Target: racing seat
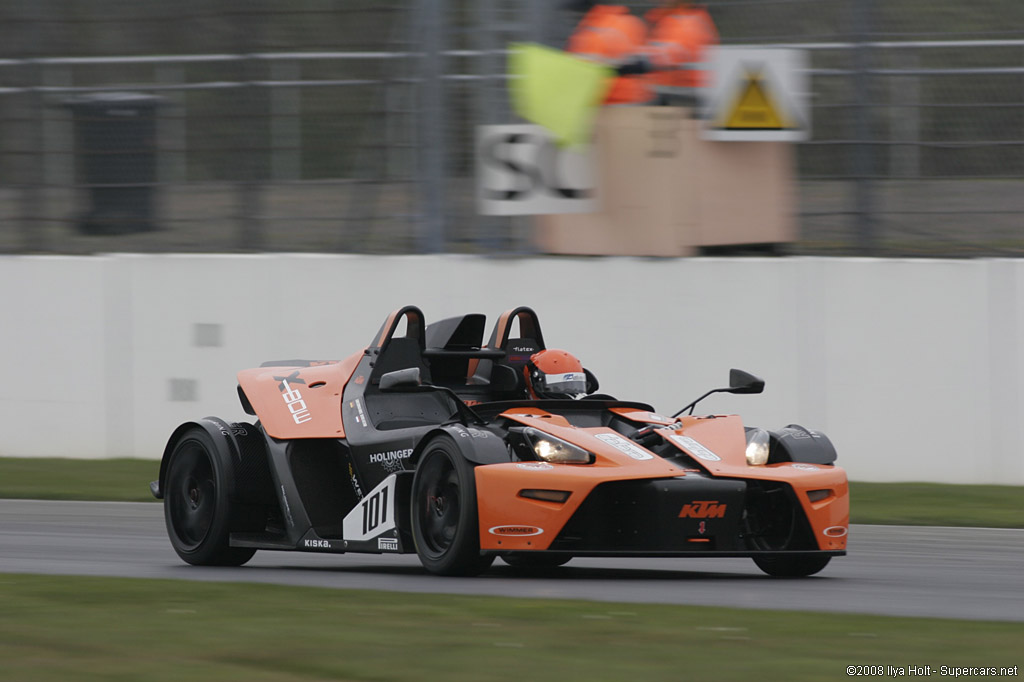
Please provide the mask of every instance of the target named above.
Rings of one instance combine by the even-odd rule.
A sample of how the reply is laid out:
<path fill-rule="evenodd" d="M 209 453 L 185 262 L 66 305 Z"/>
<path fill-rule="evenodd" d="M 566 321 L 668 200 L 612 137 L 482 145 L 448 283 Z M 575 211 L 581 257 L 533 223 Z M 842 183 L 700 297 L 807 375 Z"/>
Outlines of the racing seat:
<path fill-rule="evenodd" d="M 381 377 L 389 372 L 418 367 L 422 383 L 431 383 L 431 374 L 424 357 L 424 329 L 422 313 L 415 307 L 408 306 L 397 313 L 390 328 L 384 331 L 380 349 L 364 395 L 369 419 L 377 430 L 391 430 L 439 424 L 449 420 L 457 409 L 451 398 L 441 391 L 393 392 L 382 394 L 379 387 Z M 406 320 L 407 331 L 405 336 L 394 336 L 394 332 L 403 316 Z"/>
<path fill-rule="evenodd" d="M 495 384 L 495 389 L 492 393 L 494 400 L 517 400 L 529 397 L 522 368 L 529 362 L 532 355 L 546 348 L 537 314 L 529 307 L 522 306 L 503 313 L 496 324 L 488 343 L 488 347 L 502 349 L 505 353 L 505 357 L 499 360 L 480 360 L 474 369 L 469 383 Z M 514 372 L 516 379 L 514 386 L 510 382 L 505 380 L 508 370 L 497 370 L 498 367 L 510 368 Z M 518 324 L 518 337 L 510 338 L 514 324 Z"/>

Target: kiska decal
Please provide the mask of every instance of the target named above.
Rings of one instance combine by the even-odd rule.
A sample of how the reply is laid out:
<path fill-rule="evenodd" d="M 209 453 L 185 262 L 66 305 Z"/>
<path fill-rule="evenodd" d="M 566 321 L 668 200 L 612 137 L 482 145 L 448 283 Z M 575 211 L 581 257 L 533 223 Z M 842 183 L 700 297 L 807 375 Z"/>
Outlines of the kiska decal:
<path fill-rule="evenodd" d="M 329 540 L 315 539 L 307 539 L 303 541 L 303 548 L 322 549 L 330 549 L 331 547 Z"/>
<path fill-rule="evenodd" d="M 282 392 L 283 399 L 295 423 L 300 424 L 310 421 L 312 417 L 306 403 L 303 399 L 299 391 L 291 386 L 288 382 L 305 385 L 305 381 L 299 378 L 299 373 L 297 369 L 295 372 L 286 377 L 279 377 L 275 376 L 274 379 L 281 382 L 279 388 Z"/>
<path fill-rule="evenodd" d="M 488 533 L 501 536 L 516 536 L 523 537 L 540 535 L 544 532 L 543 529 L 531 526 L 504 525 L 490 528 Z"/>
<path fill-rule="evenodd" d="M 718 518 L 723 518 L 727 509 L 727 504 L 721 504 L 716 500 L 712 501 L 695 501 L 684 505 L 681 510 L 678 518 L 695 518 L 699 519 Z M 703 534 L 704 530 L 702 521 L 701 533 Z"/>
<path fill-rule="evenodd" d="M 613 447 L 636 460 L 649 460 L 654 458 L 653 455 L 635 444 L 616 434 L 605 433 L 595 434 L 596 438 Z"/>
<path fill-rule="evenodd" d="M 686 436 L 672 435 L 671 438 L 675 443 L 683 448 L 693 456 L 706 461 L 721 461 L 720 457 L 692 438 Z"/>

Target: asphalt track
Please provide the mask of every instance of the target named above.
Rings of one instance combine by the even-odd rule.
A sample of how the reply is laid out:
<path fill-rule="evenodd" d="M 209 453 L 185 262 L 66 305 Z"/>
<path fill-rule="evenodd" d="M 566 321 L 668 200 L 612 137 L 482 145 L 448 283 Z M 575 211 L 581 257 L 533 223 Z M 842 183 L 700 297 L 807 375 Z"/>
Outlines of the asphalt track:
<path fill-rule="evenodd" d="M 308 553 L 258 552 L 250 563 L 240 568 L 189 567 L 181 562 L 168 544 L 160 504 L 0 500 L 0 572 L 273 583 L 304 586 L 413 592 L 702 605 L 1024 622 L 1024 530 L 865 526 L 851 528 L 849 556 L 837 558 L 818 576 L 797 580 L 775 579 L 763 575 L 749 559 L 575 559 L 569 565 L 542 575 L 522 576 L 500 562 L 479 578 L 442 578 L 426 574 L 414 555 L 320 555 Z"/>

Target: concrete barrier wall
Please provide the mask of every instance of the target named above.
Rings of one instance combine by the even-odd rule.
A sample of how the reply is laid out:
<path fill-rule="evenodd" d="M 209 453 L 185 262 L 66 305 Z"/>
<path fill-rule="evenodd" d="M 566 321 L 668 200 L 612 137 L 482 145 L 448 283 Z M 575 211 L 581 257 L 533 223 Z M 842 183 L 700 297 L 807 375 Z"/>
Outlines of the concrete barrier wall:
<path fill-rule="evenodd" d="M 765 377 L 768 389 L 760 396 L 712 395 L 699 410 L 742 413 L 749 423 L 772 428 L 795 422 L 828 432 L 854 480 L 1024 484 L 1020 411 L 1024 362 L 1019 341 L 1024 313 L 1024 260 L 951 261 L 843 259 L 485 259 L 455 256 L 391 257 L 290 255 L 226 256 L 114 255 L 95 257 L 0 257 L 0 456 L 159 457 L 170 431 L 181 421 L 213 414 L 231 419 L 245 418 L 236 400 L 235 372 L 269 359 L 339 359 L 366 345 L 389 311 L 410 302 L 423 308 L 428 322 L 464 312 L 484 312 L 493 321 L 501 311 L 524 303 L 538 310 L 548 345 L 572 350 L 600 378 L 603 392 L 649 402 L 662 412 L 672 413 L 708 389 L 726 384 L 729 367 L 739 367 Z"/>

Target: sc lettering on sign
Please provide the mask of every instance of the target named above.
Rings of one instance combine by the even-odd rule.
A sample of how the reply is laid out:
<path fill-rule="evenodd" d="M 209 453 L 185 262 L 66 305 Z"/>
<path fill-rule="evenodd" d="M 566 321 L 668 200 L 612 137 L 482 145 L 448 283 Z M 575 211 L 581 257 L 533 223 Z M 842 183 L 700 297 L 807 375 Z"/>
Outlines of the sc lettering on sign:
<path fill-rule="evenodd" d="M 560 213 L 588 213 L 596 210 L 593 153 L 590 148 L 560 148 L 543 127 L 531 125 L 478 126 L 476 143 L 477 195 L 479 212 L 484 215 L 536 215 Z"/>

